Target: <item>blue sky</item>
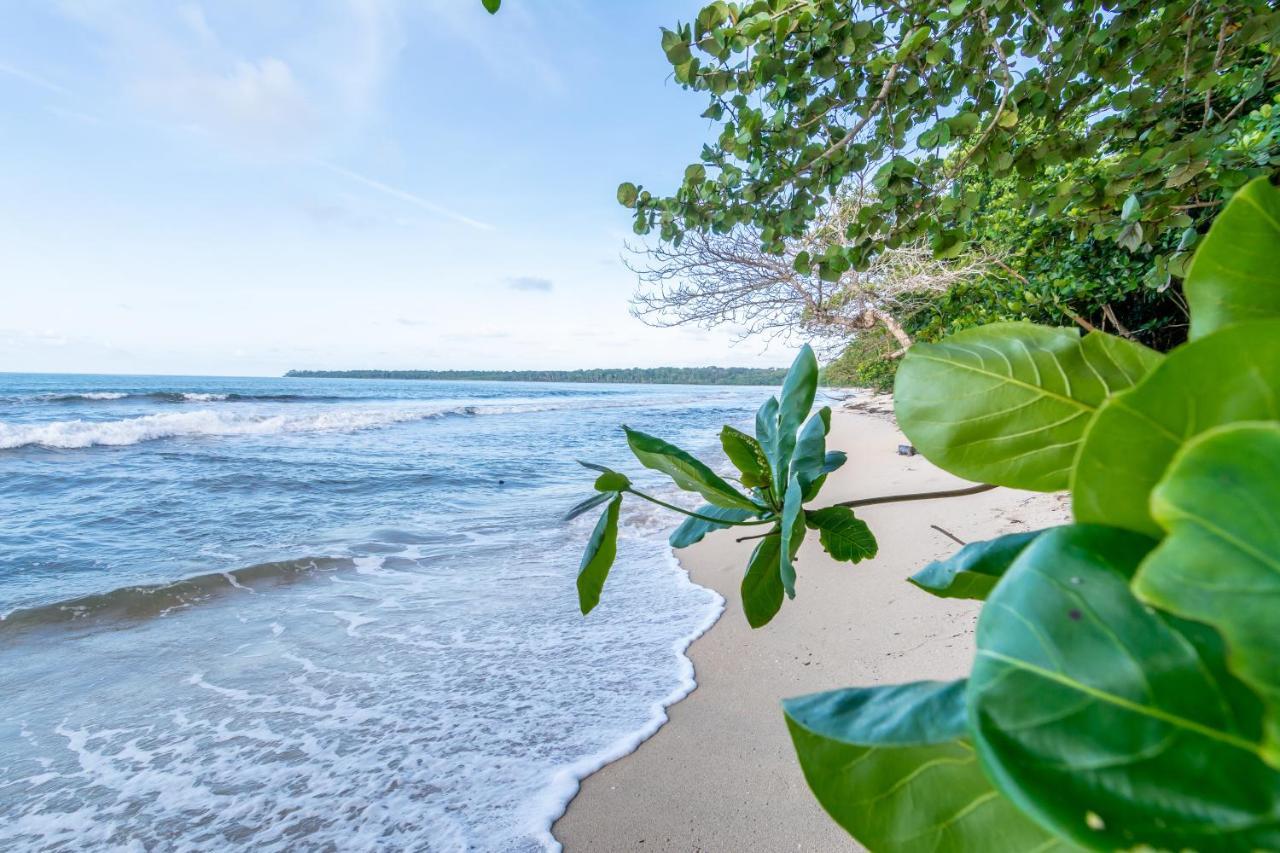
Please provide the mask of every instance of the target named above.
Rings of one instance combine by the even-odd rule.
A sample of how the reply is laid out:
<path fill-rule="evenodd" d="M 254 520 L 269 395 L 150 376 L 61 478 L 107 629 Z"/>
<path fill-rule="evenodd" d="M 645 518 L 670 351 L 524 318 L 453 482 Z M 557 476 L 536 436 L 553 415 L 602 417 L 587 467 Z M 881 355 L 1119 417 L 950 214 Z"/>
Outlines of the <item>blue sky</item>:
<path fill-rule="evenodd" d="M 613 196 L 622 179 L 670 189 L 708 136 L 701 98 L 675 87 L 659 45 L 659 27 L 696 13 L 698 1 L 507 0 L 499 16 L 488 17 L 477 0 L 212 0 L 197 4 L 135 0 L 10 0 L 0 13 L 0 371 L 275 374 L 291 367 L 492 368 L 786 363 L 788 354 L 753 343 L 731 346 L 729 332 L 649 329 L 626 313 L 634 281 L 618 258 L 631 223 Z"/>

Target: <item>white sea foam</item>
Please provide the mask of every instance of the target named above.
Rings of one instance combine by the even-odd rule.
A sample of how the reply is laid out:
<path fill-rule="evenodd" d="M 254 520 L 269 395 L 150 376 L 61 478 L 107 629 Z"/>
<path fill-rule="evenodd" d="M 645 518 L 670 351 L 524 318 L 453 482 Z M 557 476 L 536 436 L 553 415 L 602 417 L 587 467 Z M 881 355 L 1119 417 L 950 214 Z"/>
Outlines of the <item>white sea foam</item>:
<path fill-rule="evenodd" d="M 531 403 L 347 408 L 264 414 L 259 412 L 227 411 L 208 409 L 161 413 L 114 420 L 66 420 L 29 424 L 0 422 L 0 450 L 34 446 L 61 449 L 77 449 L 98 446 L 126 446 L 159 439 L 200 436 L 245 436 L 328 431 L 355 431 L 453 415 L 461 416 L 526 414 L 570 409 L 584 405 L 583 401 L 566 400 L 549 403 Z M 183 394 L 189 400 L 225 399 L 225 395 L 205 395 Z M 591 403 L 593 407 L 629 406 L 635 403 Z"/>
<path fill-rule="evenodd" d="M 161 413 L 124 419 L 99 421 L 79 419 L 30 424 L 12 424 L 0 422 L 0 449 L 11 449 L 29 446 L 70 449 L 98 446 L 125 446 L 158 439 L 199 436 L 237 436 L 326 431 L 350 431 L 373 428 L 453 414 L 476 414 L 472 407 L 435 407 L 425 408 L 352 409 L 316 411 L 305 413 L 263 414 L 201 410 Z"/>
<path fill-rule="evenodd" d="M 229 398 L 227 394 L 193 392 L 186 392 L 181 394 L 184 401 L 191 402 L 206 402 L 223 401 Z"/>

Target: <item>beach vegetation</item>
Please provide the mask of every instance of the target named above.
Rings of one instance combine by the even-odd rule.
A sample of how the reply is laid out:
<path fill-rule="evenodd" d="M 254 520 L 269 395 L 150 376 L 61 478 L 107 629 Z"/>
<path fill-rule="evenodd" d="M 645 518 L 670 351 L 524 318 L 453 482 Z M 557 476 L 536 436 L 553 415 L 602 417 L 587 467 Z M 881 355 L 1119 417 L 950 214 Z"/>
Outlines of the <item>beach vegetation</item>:
<path fill-rule="evenodd" d="M 710 137 L 670 191 L 627 180 L 618 189 L 618 201 L 632 212 L 635 233 L 659 237 L 654 263 L 642 268 L 636 306 L 650 321 L 706 323 L 734 310 L 750 319 L 741 325 L 751 335 L 806 325 L 804 338 L 837 355 L 841 344 L 882 327 L 923 342 L 994 321 L 1024 321 L 1105 330 L 1164 352 L 1186 340 L 1188 307 L 1181 289 L 1192 253 L 1227 198 L 1248 181 L 1280 167 L 1280 12 L 1266 0 L 1089 2 L 981 0 L 761 0 L 733 3 L 719 0 L 663 30 L 661 43 L 677 86 L 703 96 Z M 942 266 L 967 270 L 946 288 L 917 290 L 908 312 L 870 291 L 866 310 L 825 312 L 856 321 L 821 324 L 823 313 L 792 295 L 772 300 L 794 277 L 831 284 L 871 276 L 897 253 L 920 249 Z M 744 299 L 738 276 L 689 263 L 691 257 L 743 241 L 770 266 L 789 265 L 793 271 Z M 848 360 L 873 388 L 890 383 L 902 344 L 872 359 L 858 346 Z M 858 199 L 856 214 L 825 230 L 852 197 Z M 897 324 L 877 327 L 875 309 Z"/>
<path fill-rule="evenodd" d="M 1197 246 L 1185 272 L 1190 339 L 1163 354 L 1121 335 L 1016 321 L 977 325 L 910 348 L 895 379 L 895 411 L 902 430 L 929 462 L 979 485 L 946 493 L 891 495 L 810 508 L 845 454 L 826 448 L 830 409 L 811 414 L 818 370 L 812 349 L 803 347 L 778 394 L 760 407 L 753 436 L 726 426 L 721 439 L 737 484 L 665 441 L 629 430 L 626 438 L 638 460 L 707 502 L 691 511 L 637 491 L 626 476 L 595 465 L 597 494 L 585 504 L 608 504 L 583 558 L 580 602 L 584 613 L 595 607 L 613 555 L 619 503 L 625 495 L 657 502 L 687 516 L 671 539 L 682 548 L 721 528 L 743 528 L 758 541 L 743 573 L 742 600 L 749 624 L 762 627 L 802 585 L 793 558 L 809 530 L 832 558 L 853 564 L 876 556 L 875 536 L 853 510 L 877 503 L 964 494 L 1000 486 L 1071 494 L 1073 523 L 971 544 L 910 578 L 921 594 L 982 601 L 972 670 L 963 680 L 839 689 L 784 702 L 785 716 L 804 775 L 819 802 L 840 825 L 871 850 L 1013 851 L 1063 849 L 1280 850 L 1280 514 L 1280 191 L 1261 177 L 1240 188 Z"/>

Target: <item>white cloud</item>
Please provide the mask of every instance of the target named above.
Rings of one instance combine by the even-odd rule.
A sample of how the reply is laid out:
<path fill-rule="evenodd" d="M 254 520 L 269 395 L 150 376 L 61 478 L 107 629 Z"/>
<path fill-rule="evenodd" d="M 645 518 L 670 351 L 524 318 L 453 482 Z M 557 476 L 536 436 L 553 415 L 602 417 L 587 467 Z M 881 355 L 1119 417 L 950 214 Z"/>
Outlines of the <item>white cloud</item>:
<path fill-rule="evenodd" d="M 68 95 L 72 94 L 69 89 L 51 81 L 42 76 L 30 71 L 10 65 L 0 63 L 0 74 L 8 75 L 29 84 L 60 95 Z"/>
<path fill-rule="evenodd" d="M 553 283 L 550 279 L 530 276 L 521 276 L 508 279 L 506 284 L 510 289 L 523 291 L 536 292 L 550 292 L 554 287 Z"/>
<path fill-rule="evenodd" d="M 129 3 L 122 0 L 62 0 L 62 12 L 92 33 L 118 90 L 146 114 L 172 124 L 205 132 L 214 138 L 249 150 L 275 154 L 316 153 L 357 132 L 375 114 L 385 79 L 403 43 L 397 10 L 399 0 L 306 0 L 266 3 L 232 0 L 207 7 L 191 2 L 175 6 L 156 0 Z"/>
<path fill-rule="evenodd" d="M 478 230 L 493 230 L 494 226 L 471 218 L 416 194 L 342 167 L 323 161 L 316 160 L 316 165 L 384 194 L 433 213 L 467 225 Z"/>

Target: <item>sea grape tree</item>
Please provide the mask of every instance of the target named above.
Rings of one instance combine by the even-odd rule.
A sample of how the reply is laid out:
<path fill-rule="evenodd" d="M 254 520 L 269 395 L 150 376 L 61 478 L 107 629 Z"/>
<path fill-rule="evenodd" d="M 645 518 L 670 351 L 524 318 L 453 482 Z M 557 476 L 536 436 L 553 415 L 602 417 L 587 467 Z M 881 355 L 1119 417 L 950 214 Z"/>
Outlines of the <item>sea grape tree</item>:
<path fill-rule="evenodd" d="M 1008 322 L 973 328 L 909 350 L 896 379 L 895 410 L 902 430 L 932 463 L 982 486 L 1071 492 L 1074 522 L 968 545 L 909 579 L 924 594 L 984 601 L 976 633 L 977 654 L 967 679 L 848 688 L 786 701 L 785 716 L 804 775 L 820 803 L 839 824 L 870 849 L 1000 851 L 1067 849 L 1280 850 L 1280 354 L 1280 192 L 1260 178 L 1239 190 L 1196 250 L 1185 287 L 1192 311 L 1190 341 L 1165 355 L 1103 333 Z M 723 527 L 766 527 L 744 570 L 742 601 L 752 626 L 766 624 L 795 588 L 794 550 L 810 528 L 833 558 L 855 562 L 875 556 L 876 542 L 849 502 L 816 509 L 824 480 L 845 458 L 824 446 L 831 415 L 825 408 L 811 416 L 817 367 L 806 347 L 789 374 L 781 395 L 759 409 L 754 437 L 726 426 L 720 438 L 742 488 L 732 485 L 706 465 L 660 439 L 628 430 L 627 439 L 638 460 L 708 502 L 688 516 L 671 537 L 679 548 Z M 614 552 L 619 501 L 636 491 L 622 473 L 598 469 L 597 491 L 574 512 L 606 504 L 583 559 L 578 588 L 584 613 L 596 604 Z"/>

